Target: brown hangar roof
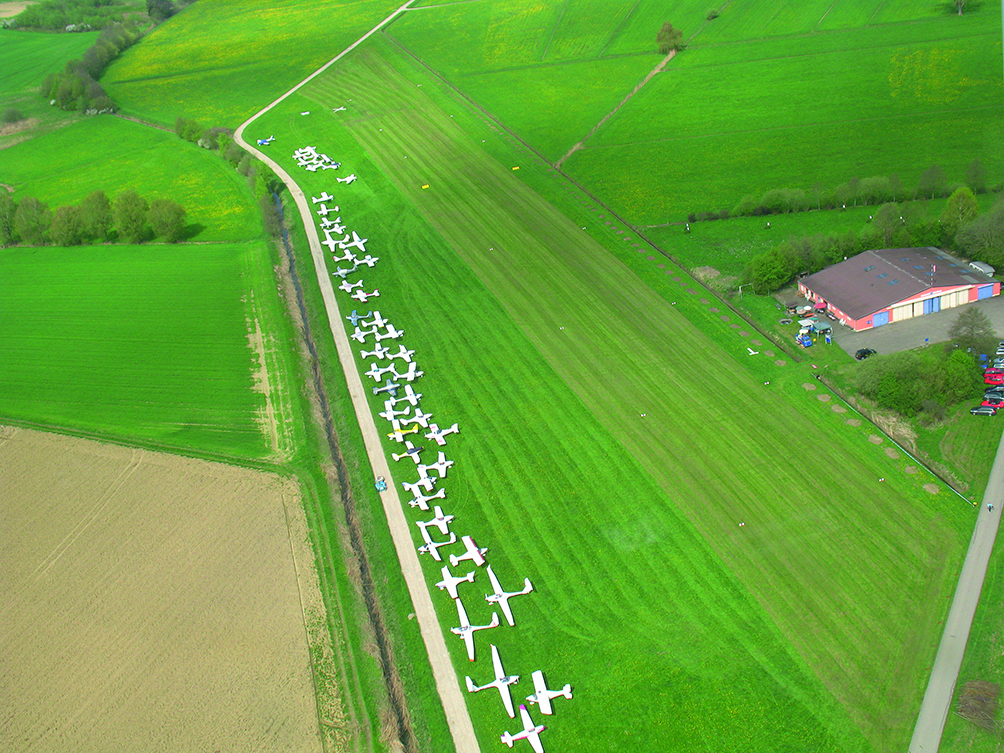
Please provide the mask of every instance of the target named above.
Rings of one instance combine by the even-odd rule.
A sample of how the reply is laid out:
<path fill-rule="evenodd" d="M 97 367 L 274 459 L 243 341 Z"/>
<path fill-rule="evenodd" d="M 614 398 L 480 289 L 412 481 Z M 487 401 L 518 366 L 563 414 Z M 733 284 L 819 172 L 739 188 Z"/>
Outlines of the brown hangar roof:
<path fill-rule="evenodd" d="M 990 279 L 972 269 L 962 261 L 934 247 L 889 249 L 867 251 L 804 278 L 799 282 L 807 289 L 856 320 L 915 296 L 932 287 L 942 288 L 987 283 Z M 932 266 L 937 268 L 932 277 Z"/>

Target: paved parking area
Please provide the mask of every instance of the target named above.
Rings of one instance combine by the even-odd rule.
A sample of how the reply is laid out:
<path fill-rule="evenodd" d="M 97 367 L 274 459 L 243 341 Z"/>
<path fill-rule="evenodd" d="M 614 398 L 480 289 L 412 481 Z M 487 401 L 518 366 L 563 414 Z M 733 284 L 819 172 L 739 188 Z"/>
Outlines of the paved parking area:
<path fill-rule="evenodd" d="M 883 354 L 898 352 L 924 346 L 926 340 L 933 344 L 948 340 L 948 328 L 960 312 L 970 306 L 978 307 L 986 313 L 997 330 L 1000 339 L 1004 341 L 1004 295 L 936 313 L 914 318 L 900 323 L 892 323 L 860 332 L 855 332 L 839 324 L 834 324 L 834 339 L 841 348 L 851 355 L 860 348 L 871 348 Z"/>

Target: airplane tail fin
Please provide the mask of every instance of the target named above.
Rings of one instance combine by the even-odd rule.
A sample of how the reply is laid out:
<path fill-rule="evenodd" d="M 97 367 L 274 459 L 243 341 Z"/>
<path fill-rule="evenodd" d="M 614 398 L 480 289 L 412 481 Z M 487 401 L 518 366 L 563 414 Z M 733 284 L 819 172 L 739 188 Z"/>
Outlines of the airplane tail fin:
<path fill-rule="evenodd" d="M 456 555 L 451 554 L 450 556 L 449 554 L 449 559 L 452 567 L 456 567 L 458 562 L 457 559 Z"/>
<path fill-rule="evenodd" d="M 534 590 L 533 586 L 528 577 L 524 580 L 524 593 L 529 593 Z"/>
<path fill-rule="evenodd" d="M 509 748 L 512 748 L 514 741 L 512 735 L 507 732 L 500 736 L 501 742 L 505 743 Z"/>
<path fill-rule="evenodd" d="M 568 699 L 572 699 L 572 693 L 570 684 L 566 684 L 562 689 L 562 695 Z"/>

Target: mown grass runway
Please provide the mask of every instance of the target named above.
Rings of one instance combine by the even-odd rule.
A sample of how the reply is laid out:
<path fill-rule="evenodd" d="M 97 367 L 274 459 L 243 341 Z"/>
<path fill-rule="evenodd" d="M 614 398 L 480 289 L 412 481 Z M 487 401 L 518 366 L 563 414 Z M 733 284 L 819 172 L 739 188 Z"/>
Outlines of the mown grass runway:
<path fill-rule="evenodd" d="M 368 277 L 381 285 L 380 309 L 405 328 L 427 374 L 420 385 L 439 421 L 461 422 L 448 509 L 488 545 L 504 582 L 526 575 L 541 580 L 541 593 L 513 607 L 527 616 L 516 632 L 492 634 L 524 674 L 540 665 L 577 683 L 583 694 L 548 731 L 566 749 L 681 749 L 793 749 L 804 744 L 819 750 L 893 750 L 905 740 L 934 647 L 937 622 L 958 566 L 968 512 L 945 494 L 932 496 L 855 431 L 838 428 L 833 410 L 806 394 L 801 377 L 760 359 L 751 371 L 733 353 L 743 352 L 736 332 L 675 281 L 688 309 L 705 322 L 700 329 L 677 308 L 492 160 L 416 88 L 371 50 L 347 63 L 262 123 L 297 140 L 283 150 L 314 142 L 362 178 L 344 190 L 330 178 L 299 173 L 307 190 L 336 192 L 344 219 L 369 234 L 384 259 Z M 497 703 L 477 697 L 470 701 L 480 730 L 487 735 L 497 726 Z M 294 114 L 307 103 L 340 104 L 351 95 L 351 112 L 309 119 Z M 840 462 L 805 462 L 807 450 L 840 457 Z M 764 388 L 764 371 L 777 381 L 775 390 Z M 475 602 L 472 621 L 488 616 Z M 456 617 L 442 604 L 444 626 Z M 732 354 L 718 343 L 733 338 Z"/>

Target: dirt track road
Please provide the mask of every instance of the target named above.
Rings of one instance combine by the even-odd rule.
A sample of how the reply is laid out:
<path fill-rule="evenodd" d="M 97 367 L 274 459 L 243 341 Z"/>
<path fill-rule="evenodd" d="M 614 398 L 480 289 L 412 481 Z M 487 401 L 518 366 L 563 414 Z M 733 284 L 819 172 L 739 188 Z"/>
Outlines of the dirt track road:
<path fill-rule="evenodd" d="M 325 70 L 408 7 L 414 0 L 409 0 L 360 39 L 286 93 L 242 124 L 235 133 L 237 143 L 268 165 L 289 189 L 296 203 L 306 230 L 332 336 L 335 342 L 371 465 L 375 474 L 383 476 L 389 481 L 388 488 L 381 496 L 395 546 L 431 664 L 435 681 L 453 738 L 457 753 L 481 753 L 462 692 L 455 673 L 421 568 L 401 502 L 381 445 L 380 436 L 370 410 L 353 351 L 343 325 L 309 201 L 292 177 L 266 155 L 244 140 L 244 130 L 259 117 Z"/>
<path fill-rule="evenodd" d="M 1004 437 L 1002 437 L 952 604 L 945 625 L 944 631 L 909 749 L 910 753 L 934 753 L 938 750 L 958 677 L 972 622 L 982 588 L 1004 505 Z M 987 508 L 988 503 L 993 504 L 994 509 L 991 513 Z"/>

